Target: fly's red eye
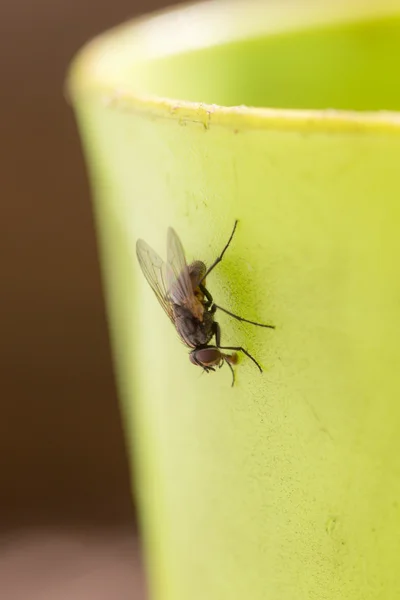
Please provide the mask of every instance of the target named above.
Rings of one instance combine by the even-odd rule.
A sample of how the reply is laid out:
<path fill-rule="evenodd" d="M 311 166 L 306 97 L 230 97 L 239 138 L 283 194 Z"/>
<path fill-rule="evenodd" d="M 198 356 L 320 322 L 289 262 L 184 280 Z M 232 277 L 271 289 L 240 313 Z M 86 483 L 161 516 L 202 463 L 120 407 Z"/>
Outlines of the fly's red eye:
<path fill-rule="evenodd" d="M 195 358 L 195 354 L 196 354 L 195 352 L 191 352 L 189 355 L 189 358 L 192 363 L 193 364 L 198 366 L 198 363 Z"/>
<path fill-rule="evenodd" d="M 221 361 L 222 357 L 221 352 L 216 348 L 204 348 L 191 353 L 190 358 L 191 362 L 198 365 L 207 367 L 210 366 L 218 366 Z"/>

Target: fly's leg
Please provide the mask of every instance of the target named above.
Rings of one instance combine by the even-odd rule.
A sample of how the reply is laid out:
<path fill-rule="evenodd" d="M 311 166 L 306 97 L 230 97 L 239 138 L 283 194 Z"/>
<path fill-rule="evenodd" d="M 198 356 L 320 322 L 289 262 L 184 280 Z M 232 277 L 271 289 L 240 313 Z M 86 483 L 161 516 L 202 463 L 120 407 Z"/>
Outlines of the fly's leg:
<path fill-rule="evenodd" d="M 248 358 L 250 358 L 259 369 L 261 373 L 263 372 L 261 367 L 254 357 L 246 350 L 242 347 L 225 347 L 219 346 L 219 349 L 224 350 L 230 350 L 243 352 Z"/>
<path fill-rule="evenodd" d="M 221 350 L 229 350 L 243 352 L 247 357 L 251 359 L 258 368 L 262 374 L 263 371 L 261 367 L 254 357 L 245 349 L 242 347 L 224 347 L 220 345 L 221 341 L 221 332 L 219 324 L 215 321 L 213 324 L 213 332 L 215 336 L 217 348 Z M 232 366 L 227 359 L 224 358 L 225 362 L 229 365 L 233 376 L 232 388 L 234 384 L 234 371 Z"/>
<path fill-rule="evenodd" d="M 235 379 L 235 373 L 233 368 L 229 361 L 225 358 L 224 359 L 225 363 L 228 365 L 231 371 L 232 376 L 232 380 L 231 387 L 234 387 Z"/>
<path fill-rule="evenodd" d="M 200 283 L 208 276 L 215 267 L 222 259 L 231 242 L 235 232 L 237 226 L 238 220 L 235 220 L 234 227 L 231 234 L 229 239 L 222 251 L 221 253 L 208 269 L 205 274 L 203 278 L 201 279 Z"/>
<path fill-rule="evenodd" d="M 220 343 L 221 341 L 221 332 L 219 324 L 215 321 L 213 324 L 213 332 L 215 336 L 216 344 L 217 348 L 221 349 Z M 224 362 L 228 365 L 231 371 L 232 375 L 232 382 L 231 387 L 234 387 L 235 379 L 235 375 L 234 370 L 231 364 L 227 359 L 228 358 L 223 357 Z M 246 350 L 244 352 L 247 354 Z M 213 305 L 214 309 L 215 305 Z M 259 367 L 258 363 L 257 364 Z"/>
<path fill-rule="evenodd" d="M 215 334 L 216 346 L 218 348 L 220 348 L 221 336 L 221 330 L 219 325 L 220 324 L 214 321 L 212 325 L 212 329 L 214 336 Z M 214 308 L 215 304 L 213 307 Z"/>
<path fill-rule="evenodd" d="M 215 307 L 223 312 L 224 312 L 229 315 L 233 318 L 239 321 L 244 322 L 258 326 L 268 328 L 275 329 L 275 326 L 273 325 L 268 324 L 264 324 L 257 322 L 252 321 L 239 316 L 219 306 L 214 304 Z"/>
<path fill-rule="evenodd" d="M 213 298 L 211 294 L 204 285 L 200 283 L 199 286 L 200 289 L 202 293 L 203 293 L 207 300 L 208 301 L 204 303 L 204 306 L 207 310 L 212 306 L 213 302 Z M 214 313 L 215 311 L 217 309 L 214 309 Z"/>

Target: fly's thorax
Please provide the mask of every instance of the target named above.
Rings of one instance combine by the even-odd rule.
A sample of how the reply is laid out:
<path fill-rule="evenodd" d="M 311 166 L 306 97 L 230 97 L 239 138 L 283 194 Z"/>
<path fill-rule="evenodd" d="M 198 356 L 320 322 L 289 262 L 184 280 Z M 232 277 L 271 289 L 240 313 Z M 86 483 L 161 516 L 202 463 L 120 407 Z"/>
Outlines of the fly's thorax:
<path fill-rule="evenodd" d="M 206 273 L 206 267 L 204 263 L 200 261 L 195 261 L 188 267 L 189 271 L 189 275 L 193 289 L 194 296 L 198 302 L 198 312 L 202 311 L 200 307 L 204 307 L 205 301 L 205 297 L 203 292 L 198 285 L 201 281 L 205 287 L 205 279 L 203 279 Z M 203 310 L 200 317 L 197 315 L 200 320 L 203 320 Z"/>
<path fill-rule="evenodd" d="M 188 299 L 187 303 L 184 304 L 184 307 L 192 314 L 194 318 L 201 322 L 204 316 L 204 311 L 205 311 L 203 302 L 201 298 L 199 298 L 194 292 L 194 296 Z"/>
<path fill-rule="evenodd" d="M 204 305 L 204 295 L 198 287 L 196 290 L 192 289 L 192 281 L 189 274 L 189 267 L 187 271 L 183 271 L 179 277 L 173 282 L 168 291 L 168 297 L 171 303 L 172 303 L 176 306 L 180 306 L 190 312 L 194 317 L 200 321 L 203 321 Z M 188 283 L 186 285 L 186 279 L 189 275 Z"/>
<path fill-rule="evenodd" d="M 198 285 L 205 275 L 207 270 L 205 264 L 201 261 L 193 261 L 189 266 L 189 274 L 192 284 L 194 291 Z M 202 283 L 205 284 L 204 280 Z"/>

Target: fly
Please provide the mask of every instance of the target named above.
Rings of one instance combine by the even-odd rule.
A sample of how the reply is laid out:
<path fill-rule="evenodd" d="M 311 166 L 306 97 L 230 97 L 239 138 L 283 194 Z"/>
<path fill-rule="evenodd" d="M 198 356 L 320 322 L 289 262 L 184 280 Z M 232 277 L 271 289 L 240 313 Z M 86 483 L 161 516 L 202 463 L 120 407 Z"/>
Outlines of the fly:
<path fill-rule="evenodd" d="M 194 261 L 188 266 L 182 244 L 174 229 L 168 227 L 167 240 L 167 262 L 163 261 L 157 253 L 142 239 L 138 240 L 136 246 L 137 257 L 142 271 L 162 307 L 175 327 L 181 339 L 191 350 L 189 356 L 192 363 L 203 368 L 205 372 L 215 371 L 216 367 L 222 367 L 225 362 L 232 372 L 232 387 L 235 380 L 233 365 L 237 364 L 237 352 L 241 352 L 251 359 L 262 373 L 262 368 L 253 356 L 242 346 L 221 346 L 221 328 L 215 320 L 215 314 L 218 309 L 239 321 L 249 323 L 255 326 L 274 329 L 273 325 L 259 323 L 241 317 L 214 303 L 213 298 L 206 286 L 206 278 L 221 261 L 233 238 L 237 225 L 236 219 L 231 236 L 220 254 L 208 269 L 203 261 Z M 215 337 L 215 345 L 210 342 Z"/>

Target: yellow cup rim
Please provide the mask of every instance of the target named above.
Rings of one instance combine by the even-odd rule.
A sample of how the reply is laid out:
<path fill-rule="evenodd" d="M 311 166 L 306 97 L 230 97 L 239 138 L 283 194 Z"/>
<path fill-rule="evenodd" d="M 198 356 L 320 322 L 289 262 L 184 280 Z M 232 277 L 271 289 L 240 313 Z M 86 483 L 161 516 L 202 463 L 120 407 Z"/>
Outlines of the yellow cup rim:
<path fill-rule="evenodd" d="M 72 62 L 66 84 L 66 95 L 70 98 L 92 95 L 97 97 L 111 109 L 145 113 L 152 117 L 175 119 L 182 124 L 193 122 L 200 124 L 206 129 L 213 125 L 227 126 L 237 133 L 250 129 L 264 129 L 342 132 L 396 132 L 400 130 L 400 111 L 365 111 L 326 109 L 288 109 L 214 105 L 152 95 L 128 85 L 124 76 L 127 67 L 135 61 L 150 61 L 166 55 L 263 34 L 274 34 L 300 30 L 313 27 L 365 21 L 400 16 L 400 2 L 396 0 L 338 0 L 334 3 L 322 3 L 315 0 L 271 0 L 267 3 L 256 0 L 213 0 L 213 1 L 185 4 L 129 21 L 97 37 L 83 47 Z M 185 32 L 194 19 L 198 36 L 176 35 L 177 31 Z"/>

